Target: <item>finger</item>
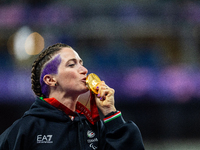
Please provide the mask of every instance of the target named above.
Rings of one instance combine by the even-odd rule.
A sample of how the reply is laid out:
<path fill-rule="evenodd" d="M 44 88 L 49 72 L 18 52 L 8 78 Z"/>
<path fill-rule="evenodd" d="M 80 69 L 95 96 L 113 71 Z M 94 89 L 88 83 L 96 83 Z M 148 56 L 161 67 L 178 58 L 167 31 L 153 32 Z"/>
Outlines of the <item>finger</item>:
<path fill-rule="evenodd" d="M 101 84 L 98 88 L 98 94 L 101 94 L 103 92 L 101 91 L 106 91 L 107 90 L 108 92 L 109 88 L 109 87 L 103 84 Z"/>
<path fill-rule="evenodd" d="M 100 100 L 105 100 L 108 94 L 109 94 L 109 90 L 102 90 Z"/>
<path fill-rule="evenodd" d="M 106 85 L 104 81 L 101 81 L 98 85 L 96 89 L 97 89 L 98 92 L 97 97 L 101 99 L 99 100 L 105 100 L 107 95 L 108 95 L 109 91 L 111 88 L 110 87 Z"/>
<path fill-rule="evenodd" d="M 108 93 L 105 93 L 105 96 L 108 97 L 113 96 L 115 92 L 115 90 L 111 88 L 109 88 Z"/>
<path fill-rule="evenodd" d="M 106 82 L 102 81 L 99 83 L 98 82 L 97 89 L 99 89 L 101 87 L 107 87 L 105 86 L 109 87 L 104 83 Z"/>
<path fill-rule="evenodd" d="M 99 83 L 96 89 L 98 90 L 98 97 L 100 97 L 101 93 L 101 91 L 106 89 L 105 81 L 104 83 L 103 81 Z"/>
<path fill-rule="evenodd" d="M 114 95 L 115 90 L 111 88 L 106 88 L 102 90 L 101 91 L 99 95 L 100 100 L 106 100 L 106 98 L 108 98 Z"/>

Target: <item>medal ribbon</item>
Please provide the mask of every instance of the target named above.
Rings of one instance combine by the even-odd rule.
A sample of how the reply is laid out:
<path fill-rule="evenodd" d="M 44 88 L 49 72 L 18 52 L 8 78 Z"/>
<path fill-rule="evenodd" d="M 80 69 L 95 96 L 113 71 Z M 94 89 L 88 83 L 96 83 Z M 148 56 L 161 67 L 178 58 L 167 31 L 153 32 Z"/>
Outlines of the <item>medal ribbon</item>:
<path fill-rule="evenodd" d="M 100 119 L 99 115 L 98 110 L 95 99 L 95 95 L 91 92 L 90 93 L 90 107 L 91 111 L 82 104 L 79 102 L 78 101 L 76 105 L 76 109 L 75 111 L 80 114 L 84 114 L 87 119 L 90 123 L 94 125 L 94 124 L 100 120 Z M 44 98 L 44 99 L 41 97 L 39 98 L 45 101 L 51 105 L 63 111 L 64 113 L 65 111 L 65 114 L 73 116 L 77 116 L 77 114 L 64 105 L 54 98 Z"/>

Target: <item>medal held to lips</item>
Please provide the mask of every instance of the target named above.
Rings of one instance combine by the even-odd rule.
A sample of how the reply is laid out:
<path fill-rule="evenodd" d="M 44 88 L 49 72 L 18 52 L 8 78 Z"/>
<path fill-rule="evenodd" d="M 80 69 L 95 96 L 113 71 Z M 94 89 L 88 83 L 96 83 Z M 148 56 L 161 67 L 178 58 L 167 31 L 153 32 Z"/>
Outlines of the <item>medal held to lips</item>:
<path fill-rule="evenodd" d="M 101 82 L 100 78 L 96 75 L 96 74 L 92 73 L 88 75 L 86 79 L 86 83 L 89 90 L 90 88 L 95 94 L 99 94 L 98 93 L 97 89 L 96 89 L 99 82 Z"/>

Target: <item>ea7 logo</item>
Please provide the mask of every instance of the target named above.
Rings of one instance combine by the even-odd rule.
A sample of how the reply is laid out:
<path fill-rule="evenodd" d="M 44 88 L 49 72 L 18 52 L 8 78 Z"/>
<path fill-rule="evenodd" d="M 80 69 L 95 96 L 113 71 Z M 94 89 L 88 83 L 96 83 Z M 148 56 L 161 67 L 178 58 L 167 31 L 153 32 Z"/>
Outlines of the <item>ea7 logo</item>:
<path fill-rule="evenodd" d="M 37 143 L 53 143 L 52 138 L 53 135 L 37 135 Z"/>

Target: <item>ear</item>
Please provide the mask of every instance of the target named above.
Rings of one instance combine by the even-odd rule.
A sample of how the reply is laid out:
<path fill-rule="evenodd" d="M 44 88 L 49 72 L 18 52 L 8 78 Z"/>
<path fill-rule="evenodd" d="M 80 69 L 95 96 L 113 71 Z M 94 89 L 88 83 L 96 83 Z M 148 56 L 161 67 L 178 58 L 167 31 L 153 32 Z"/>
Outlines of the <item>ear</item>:
<path fill-rule="evenodd" d="M 43 80 L 47 85 L 51 86 L 55 86 L 56 82 L 56 80 L 54 76 L 49 74 L 48 74 L 44 76 L 43 79 Z"/>

